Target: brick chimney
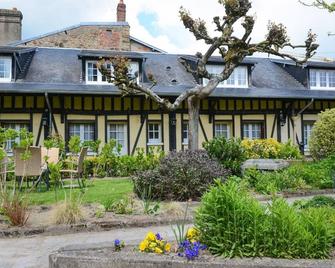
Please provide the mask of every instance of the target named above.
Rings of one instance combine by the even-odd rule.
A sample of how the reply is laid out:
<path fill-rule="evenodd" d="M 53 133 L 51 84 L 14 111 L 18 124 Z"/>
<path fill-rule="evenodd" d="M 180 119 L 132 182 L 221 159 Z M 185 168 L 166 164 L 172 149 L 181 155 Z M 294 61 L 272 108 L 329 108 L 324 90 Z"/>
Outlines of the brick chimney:
<path fill-rule="evenodd" d="M 119 4 L 118 2 L 117 11 L 117 22 L 125 22 L 126 20 L 126 6 L 123 1 L 124 0 L 120 0 Z"/>
<path fill-rule="evenodd" d="M 8 9 L 0 9 L 0 45 L 5 45 L 12 42 L 21 40 L 22 36 L 22 21 L 23 17 L 22 13 L 15 8 L 14 8 L 10 10 Z"/>

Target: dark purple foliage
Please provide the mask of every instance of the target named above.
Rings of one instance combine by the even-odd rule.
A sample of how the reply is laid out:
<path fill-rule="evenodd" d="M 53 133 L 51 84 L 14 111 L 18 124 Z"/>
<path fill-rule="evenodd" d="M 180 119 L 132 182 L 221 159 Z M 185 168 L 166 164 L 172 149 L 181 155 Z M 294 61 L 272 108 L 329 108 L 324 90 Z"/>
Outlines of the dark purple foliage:
<path fill-rule="evenodd" d="M 190 151 L 172 152 L 167 156 L 161 160 L 160 164 L 156 169 L 139 173 L 132 178 L 135 186 L 135 191 L 140 197 L 144 190 L 150 188 L 152 198 L 160 200 L 171 200 L 186 201 L 190 199 L 194 200 L 198 200 L 207 189 L 214 183 L 215 179 L 219 179 L 224 180 L 229 175 L 229 171 L 223 168 L 217 161 L 210 158 L 205 150 L 200 150 L 196 151 Z"/>

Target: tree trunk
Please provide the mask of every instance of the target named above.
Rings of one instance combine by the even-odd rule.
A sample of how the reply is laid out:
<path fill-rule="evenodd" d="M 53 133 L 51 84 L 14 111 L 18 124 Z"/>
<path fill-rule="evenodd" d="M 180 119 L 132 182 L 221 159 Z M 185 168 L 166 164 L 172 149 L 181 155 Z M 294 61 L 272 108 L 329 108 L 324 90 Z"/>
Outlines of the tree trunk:
<path fill-rule="evenodd" d="M 200 103 L 200 99 L 195 96 L 191 96 L 193 97 L 188 98 L 188 111 L 189 119 L 188 140 L 188 144 L 189 150 L 194 151 L 199 149 L 199 119 Z"/>

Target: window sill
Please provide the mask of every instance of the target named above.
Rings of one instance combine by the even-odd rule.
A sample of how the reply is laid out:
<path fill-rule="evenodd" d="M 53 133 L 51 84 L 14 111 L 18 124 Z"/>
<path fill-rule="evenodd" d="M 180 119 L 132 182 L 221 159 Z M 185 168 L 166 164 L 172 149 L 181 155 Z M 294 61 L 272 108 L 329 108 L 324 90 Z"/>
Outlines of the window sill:
<path fill-rule="evenodd" d="M 157 142 L 158 143 L 147 143 L 147 146 L 162 146 L 165 144 L 161 143 Z"/>

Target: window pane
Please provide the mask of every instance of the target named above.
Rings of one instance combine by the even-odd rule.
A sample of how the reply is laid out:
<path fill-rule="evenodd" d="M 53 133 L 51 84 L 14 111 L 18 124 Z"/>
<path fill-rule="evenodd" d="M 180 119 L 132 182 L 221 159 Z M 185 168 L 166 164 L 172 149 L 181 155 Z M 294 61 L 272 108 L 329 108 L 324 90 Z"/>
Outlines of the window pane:
<path fill-rule="evenodd" d="M 161 143 L 161 135 L 160 131 L 161 131 L 159 123 L 150 123 L 148 126 L 148 135 L 149 143 Z"/>
<path fill-rule="evenodd" d="M 316 87 L 317 85 L 316 75 L 316 71 L 312 70 L 310 72 L 310 86 L 312 87 Z"/>
<path fill-rule="evenodd" d="M 9 80 L 11 76 L 11 59 L 7 58 L 0 58 L 0 79 L 7 80 L 7 79 Z"/>
<path fill-rule="evenodd" d="M 112 73 L 112 65 L 109 63 L 105 65 L 105 66 L 109 73 Z M 107 82 L 107 77 L 103 75 L 99 72 L 101 71 L 98 72 L 101 74 L 102 78 L 101 77 L 102 81 L 103 82 Z"/>
<path fill-rule="evenodd" d="M 327 72 L 324 71 L 320 71 L 319 76 L 320 74 L 320 87 L 327 87 Z"/>
<path fill-rule="evenodd" d="M 262 137 L 262 123 L 246 123 L 244 124 L 243 125 L 243 138 L 254 139 L 261 139 Z"/>
<path fill-rule="evenodd" d="M 88 72 L 88 78 L 87 76 L 88 81 L 93 82 L 97 82 L 98 80 L 98 72 L 97 65 L 93 63 L 88 62 L 90 63 L 87 64 Z"/>
<path fill-rule="evenodd" d="M 304 123 L 304 150 L 308 150 L 308 145 L 311 133 L 313 126 L 313 124 L 311 123 Z"/>
<path fill-rule="evenodd" d="M 226 123 L 216 123 L 215 126 L 215 134 L 214 132 L 215 137 L 222 137 L 229 138 L 230 135 L 229 130 L 230 132 L 229 128 L 230 129 L 228 124 Z"/>
<path fill-rule="evenodd" d="M 182 142 L 185 144 L 189 143 L 188 142 L 188 130 L 189 126 L 188 122 L 184 122 L 183 124 L 182 137 Z"/>
<path fill-rule="evenodd" d="M 334 71 L 330 71 L 329 73 L 328 71 L 329 79 L 329 87 L 335 87 L 335 73 Z"/>

